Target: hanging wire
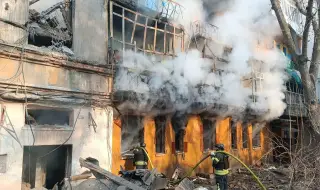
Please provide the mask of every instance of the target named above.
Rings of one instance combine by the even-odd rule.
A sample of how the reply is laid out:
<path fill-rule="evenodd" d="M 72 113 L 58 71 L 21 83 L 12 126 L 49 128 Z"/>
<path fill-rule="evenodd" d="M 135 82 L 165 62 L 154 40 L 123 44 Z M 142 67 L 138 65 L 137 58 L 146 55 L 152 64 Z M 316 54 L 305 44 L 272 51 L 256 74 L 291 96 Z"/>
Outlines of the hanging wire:
<path fill-rule="evenodd" d="M 45 154 L 41 156 L 37 157 L 37 159 L 45 157 L 49 155 L 55 151 L 60 148 L 67 143 L 72 136 L 74 132 L 77 125 L 76 125 L 78 120 L 83 107 L 84 107 L 86 103 L 84 103 L 80 108 L 75 121 L 73 125 L 72 131 L 71 132 L 67 139 L 61 144 L 57 147 Z"/>

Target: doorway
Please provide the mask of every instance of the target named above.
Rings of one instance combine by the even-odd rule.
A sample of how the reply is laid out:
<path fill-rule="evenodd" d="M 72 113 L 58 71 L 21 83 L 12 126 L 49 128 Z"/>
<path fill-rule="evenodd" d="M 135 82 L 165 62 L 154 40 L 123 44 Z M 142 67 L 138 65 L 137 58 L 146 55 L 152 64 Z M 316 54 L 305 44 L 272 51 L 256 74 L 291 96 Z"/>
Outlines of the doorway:
<path fill-rule="evenodd" d="M 61 183 L 64 178 L 70 176 L 71 172 L 72 149 L 72 145 L 64 145 L 56 149 L 59 145 L 51 145 L 49 146 L 24 146 L 23 159 L 22 182 L 32 189 L 33 188 L 44 187 L 48 189 L 52 189 L 56 183 L 60 189 L 61 187 L 60 181 Z M 55 149 L 56 151 L 50 152 Z"/>

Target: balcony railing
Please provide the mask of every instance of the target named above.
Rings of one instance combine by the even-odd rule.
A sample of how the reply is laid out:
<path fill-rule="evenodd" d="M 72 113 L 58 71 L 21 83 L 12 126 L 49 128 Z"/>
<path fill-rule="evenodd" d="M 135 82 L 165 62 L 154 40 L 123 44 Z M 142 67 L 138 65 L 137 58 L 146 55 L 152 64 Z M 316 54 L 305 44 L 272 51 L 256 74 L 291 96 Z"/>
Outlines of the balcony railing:
<path fill-rule="evenodd" d="M 292 116 L 303 117 L 307 116 L 307 109 L 305 106 L 305 102 L 303 94 L 298 93 L 289 91 L 286 91 L 285 94 L 285 103 L 287 104 L 287 108 L 285 110 L 284 115 Z"/>

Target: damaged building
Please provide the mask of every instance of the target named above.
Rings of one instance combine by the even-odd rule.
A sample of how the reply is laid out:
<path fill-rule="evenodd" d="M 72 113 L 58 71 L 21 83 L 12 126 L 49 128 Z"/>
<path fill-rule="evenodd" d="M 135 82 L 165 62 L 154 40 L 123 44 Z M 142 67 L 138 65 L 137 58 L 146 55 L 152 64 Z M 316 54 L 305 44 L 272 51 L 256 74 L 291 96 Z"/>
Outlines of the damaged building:
<path fill-rule="evenodd" d="M 187 95 L 176 100 L 185 106 L 183 110 L 178 110 L 172 105 L 178 102 L 170 102 L 170 92 L 164 88 L 158 91 L 140 92 L 136 89 L 131 90 L 118 88 L 114 88 L 113 101 L 117 109 L 114 114 L 113 137 L 113 148 L 112 157 L 113 163 L 112 172 L 116 174 L 122 165 L 127 169 L 133 169 L 131 154 L 121 154 L 125 151 L 136 146 L 141 142 L 146 143 L 149 156 L 155 166 L 163 173 L 171 176 L 176 168 L 190 169 L 199 160 L 214 148 L 216 143 L 223 143 L 227 150 L 238 156 L 244 162 L 252 164 L 261 158 L 270 148 L 270 136 L 269 124 L 260 123 L 259 117 L 264 114 L 265 110 L 258 113 L 229 105 L 212 101 L 210 105 L 200 100 L 189 104 L 190 99 Z M 218 67 L 228 63 L 228 54 L 232 51 L 231 47 L 224 46 L 210 36 L 218 31 L 217 27 L 212 25 L 199 22 L 192 23 L 192 36 L 185 35 L 183 27 L 170 22 L 170 16 L 179 16 L 179 10 L 183 10 L 183 5 L 169 1 L 165 5 L 152 7 L 147 3 L 143 6 L 136 6 L 119 1 L 109 1 L 109 47 L 115 52 L 130 50 L 154 57 L 155 61 L 160 61 L 174 57 L 179 53 L 195 49 L 202 53 L 202 58 L 210 61 L 212 65 L 212 72 L 223 77 L 225 71 Z M 251 101 L 255 102 L 264 76 L 253 65 L 251 74 L 243 77 L 241 82 L 251 93 Z M 129 76 L 133 76 L 131 84 L 140 81 L 148 83 L 151 75 L 156 75 L 155 71 L 141 71 L 141 68 L 126 68 L 119 63 L 118 72 L 127 72 Z M 238 109 L 245 112 L 245 120 L 230 117 L 227 112 L 231 109 Z M 212 172 L 211 162 L 207 160 L 199 166 L 196 172 Z M 216 80 L 216 84 L 211 86 L 201 85 L 197 87 L 200 95 L 208 88 L 213 88 L 221 94 L 219 84 Z M 220 46 L 223 52 L 217 52 L 212 47 L 213 42 L 215 47 Z M 260 61 L 252 60 L 257 66 Z M 122 62 L 120 57 L 117 63 Z"/>
<path fill-rule="evenodd" d="M 220 102 L 218 97 L 225 96 L 227 92 L 222 89 L 223 78 L 229 71 L 224 69 L 229 62 L 229 55 L 234 49 L 218 41 L 219 27 L 198 21 L 191 23 L 191 35 L 187 35 L 184 27 L 176 22 L 170 22 L 181 16 L 184 6 L 171 0 L 143 0 L 139 1 L 127 0 L 98 0 L 94 1 L 76 0 L 57 0 L 51 1 L 39 0 L 9 1 L 2 1 L 0 15 L 0 98 L 1 132 L 0 145 L 0 182 L 2 187 L 14 189 L 31 189 L 37 187 L 44 187 L 50 189 L 65 178 L 82 172 L 79 162 L 80 157 L 93 157 L 98 159 L 101 167 L 117 175 L 121 167 L 127 170 L 133 170 L 132 155 L 124 152 L 144 142 L 152 163 L 160 172 L 170 176 L 177 168 L 190 169 L 204 156 L 214 149 L 214 144 L 223 143 L 227 151 L 237 156 L 247 164 L 254 164 L 260 161 L 273 145 L 271 141 L 275 136 L 288 143 L 288 147 L 293 150 L 298 141 L 303 122 L 306 116 L 306 110 L 302 109 L 303 93 L 299 82 L 294 80 L 297 73 L 291 66 L 288 71 L 292 74 L 292 79 L 287 84 L 285 101 L 288 105 L 283 115 L 272 122 L 266 122 L 262 117 L 268 110 L 254 108 L 260 97 L 263 87 L 264 76 L 261 70 L 263 62 L 254 58 L 249 61 L 251 72 L 238 80 L 250 95 L 248 102 L 252 107 L 243 107 Z M 161 77 L 157 69 L 148 69 L 128 67 L 121 64 L 127 60 L 135 62 L 136 56 L 123 56 L 126 51 L 146 57 L 157 63 L 177 58 L 179 53 L 199 51 L 201 58 L 210 64 L 210 71 L 219 79 L 210 84 L 196 85 L 197 98 L 191 97 L 187 93 L 173 99 L 177 90 L 172 81 L 166 81 L 163 88 L 146 91 L 137 84 L 147 84 L 153 82 L 151 76 Z M 197 168 L 196 172 L 213 173 L 209 158 Z M 119 72 L 129 77 L 119 81 L 124 84 L 134 84 L 135 88 L 129 89 L 117 86 Z M 270 48 L 279 48 L 287 55 L 287 50 L 280 37 Z M 273 153 L 275 161 L 284 159 L 278 157 L 284 150 L 277 150 Z M 213 89 L 216 93 L 208 101 L 204 95 Z M 240 118 L 230 114 L 231 111 L 244 113 Z M 231 159 L 231 167 L 238 165 Z"/>
<path fill-rule="evenodd" d="M 107 169 L 111 170 L 112 118 L 111 98 L 112 72 L 107 63 L 107 40 L 105 31 L 106 21 L 102 13 L 104 1 L 96 1 L 92 4 L 85 1 L 56 0 L 52 1 L 34 0 L 12 1 L 0 2 L 0 68 L 0 94 L 1 98 L 0 113 L 1 117 L 0 132 L 0 181 L 2 189 L 30 189 L 43 187 L 49 189 L 58 184 L 65 178 L 81 172 L 79 161 L 80 157 L 92 156 L 100 160 L 100 165 Z M 100 13 L 95 13 L 97 9 L 101 9 Z"/>

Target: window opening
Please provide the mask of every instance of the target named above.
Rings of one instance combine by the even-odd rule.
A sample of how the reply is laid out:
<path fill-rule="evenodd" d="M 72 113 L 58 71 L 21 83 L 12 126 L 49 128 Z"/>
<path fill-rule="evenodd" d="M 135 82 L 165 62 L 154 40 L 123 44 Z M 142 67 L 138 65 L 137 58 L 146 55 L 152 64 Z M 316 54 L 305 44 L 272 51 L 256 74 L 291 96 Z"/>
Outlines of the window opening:
<path fill-rule="evenodd" d="M 49 3 L 46 1 L 39 1 L 31 5 L 29 11 L 29 30 L 28 43 L 39 47 L 46 46 L 51 48 L 57 51 L 72 47 L 72 21 L 73 1 L 69 0 L 60 0 L 58 1 L 53 1 Z"/>
<path fill-rule="evenodd" d="M 187 128 L 188 116 L 186 115 L 187 114 L 177 113 L 172 117 L 171 122 L 172 126 L 175 133 L 175 139 L 174 148 L 176 152 L 183 152 L 185 147 L 184 140 L 185 132 L 186 126 Z"/>
<path fill-rule="evenodd" d="M 203 149 L 204 151 L 213 150 L 216 142 L 216 121 L 213 121 L 209 119 L 205 118 L 201 118 L 203 127 Z"/>
<path fill-rule="evenodd" d="M 259 129 L 260 131 L 256 134 L 252 137 L 252 144 L 253 148 L 256 148 L 261 147 L 261 130 Z M 253 131 L 255 127 L 259 127 L 255 125 L 251 126 L 253 127 Z"/>
<path fill-rule="evenodd" d="M 236 122 L 235 122 L 232 120 L 230 120 L 231 134 L 231 143 L 232 149 L 237 149 L 237 127 Z"/>
<path fill-rule="evenodd" d="M 144 142 L 144 134 L 143 118 L 140 116 L 126 116 L 126 115 L 121 117 L 121 152 L 127 151 L 128 150 L 134 147 L 139 146 L 141 142 Z"/>
<path fill-rule="evenodd" d="M 248 126 L 246 125 L 242 125 L 242 142 L 243 148 L 248 148 Z"/>
<path fill-rule="evenodd" d="M 156 135 L 156 153 L 165 153 L 165 143 L 166 125 L 166 117 L 164 116 L 159 116 L 155 118 L 155 122 L 156 132 L 155 137 Z"/>
<path fill-rule="evenodd" d="M 28 125 L 34 125 L 35 127 L 40 126 L 45 126 L 47 125 L 51 127 L 54 126 L 69 126 L 73 125 L 71 121 L 73 111 L 68 109 L 64 109 L 48 107 L 28 107 L 25 116 L 25 124 Z"/>

